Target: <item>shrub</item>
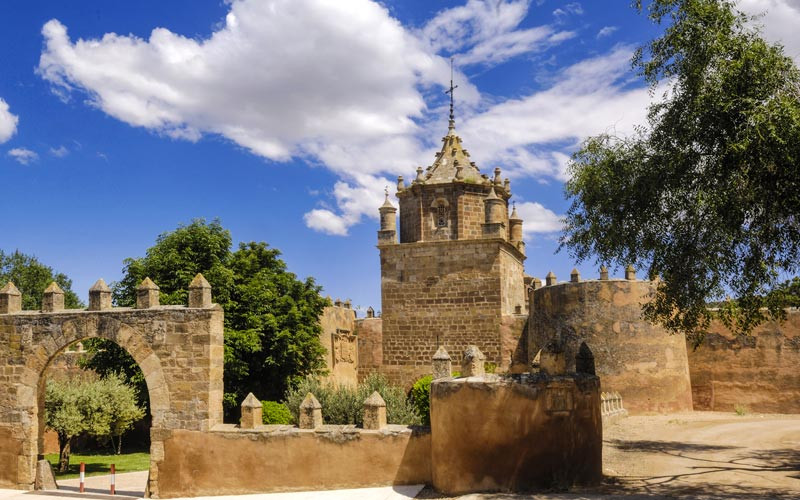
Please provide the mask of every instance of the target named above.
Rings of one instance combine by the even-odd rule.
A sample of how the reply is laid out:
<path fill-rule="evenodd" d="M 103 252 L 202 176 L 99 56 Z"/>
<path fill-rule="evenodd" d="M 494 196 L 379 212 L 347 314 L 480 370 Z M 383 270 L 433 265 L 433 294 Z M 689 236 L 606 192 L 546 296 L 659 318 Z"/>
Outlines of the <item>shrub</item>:
<path fill-rule="evenodd" d="M 373 392 L 377 390 L 387 404 L 387 422 L 394 424 L 415 425 L 420 423 L 421 419 L 401 388 L 389 384 L 385 377 L 373 374 L 369 376 L 355 388 L 343 385 L 337 386 L 329 382 L 324 382 L 312 377 L 305 378 L 299 382 L 297 386 L 287 391 L 285 400 L 294 422 L 298 422 L 299 408 L 304 398 L 310 392 L 317 398 L 322 407 L 323 420 L 325 424 L 336 424 L 343 425 L 348 424 L 363 425 L 363 402 Z"/>
<path fill-rule="evenodd" d="M 430 426 L 430 398 L 431 384 L 433 379 L 431 375 L 427 375 L 417 380 L 414 384 L 410 392 L 410 398 L 415 410 L 421 419 L 422 425 Z M 460 377 L 460 372 L 453 372 L 452 377 Z"/>
<path fill-rule="evenodd" d="M 265 424 L 280 424 L 284 425 L 292 423 L 292 415 L 285 403 L 283 403 L 272 401 L 262 401 L 262 422 Z"/>
<path fill-rule="evenodd" d="M 748 412 L 749 411 L 747 407 L 743 405 L 737 403 L 734 407 L 735 414 L 738 416 L 745 416 Z"/>

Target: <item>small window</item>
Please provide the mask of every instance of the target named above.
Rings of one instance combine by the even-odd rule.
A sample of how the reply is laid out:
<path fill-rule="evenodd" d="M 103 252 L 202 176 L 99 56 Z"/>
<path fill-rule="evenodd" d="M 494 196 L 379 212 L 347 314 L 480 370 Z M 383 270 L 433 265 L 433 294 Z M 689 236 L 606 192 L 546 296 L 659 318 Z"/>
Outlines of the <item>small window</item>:
<path fill-rule="evenodd" d="M 436 226 L 441 228 L 442 227 L 448 227 L 448 207 L 440 203 L 436 210 Z"/>

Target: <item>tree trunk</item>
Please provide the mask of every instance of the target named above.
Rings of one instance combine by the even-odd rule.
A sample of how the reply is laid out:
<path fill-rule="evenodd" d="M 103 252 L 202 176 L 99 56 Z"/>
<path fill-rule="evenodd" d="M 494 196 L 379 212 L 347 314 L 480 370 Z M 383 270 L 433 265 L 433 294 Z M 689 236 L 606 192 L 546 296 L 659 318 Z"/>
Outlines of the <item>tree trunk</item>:
<path fill-rule="evenodd" d="M 64 473 L 68 471 L 70 455 L 70 444 L 71 438 L 59 434 L 58 438 L 59 444 L 59 466 L 58 470 L 60 473 Z"/>
<path fill-rule="evenodd" d="M 117 447 L 116 454 L 119 455 L 121 454 L 122 444 L 122 437 L 121 433 L 118 437 Z"/>

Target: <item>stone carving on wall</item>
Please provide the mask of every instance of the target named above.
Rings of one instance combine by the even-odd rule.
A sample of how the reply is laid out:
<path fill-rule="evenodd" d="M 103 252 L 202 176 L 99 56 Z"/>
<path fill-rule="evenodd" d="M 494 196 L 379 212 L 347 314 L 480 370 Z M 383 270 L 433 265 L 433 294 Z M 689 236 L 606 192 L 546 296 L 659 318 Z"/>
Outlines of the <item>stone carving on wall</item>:
<path fill-rule="evenodd" d="M 351 364 L 355 365 L 357 361 L 357 337 L 348 330 L 337 329 L 337 332 L 332 334 L 333 359 L 334 365 L 341 363 Z"/>

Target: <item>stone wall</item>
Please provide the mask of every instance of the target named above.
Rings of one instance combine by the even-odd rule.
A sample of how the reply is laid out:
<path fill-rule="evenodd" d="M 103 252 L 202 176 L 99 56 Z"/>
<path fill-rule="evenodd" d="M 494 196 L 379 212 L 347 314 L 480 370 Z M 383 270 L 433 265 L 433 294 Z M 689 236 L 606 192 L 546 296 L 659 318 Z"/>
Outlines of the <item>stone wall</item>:
<path fill-rule="evenodd" d="M 438 491 L 452 495 L 481 491 L 496 491 L 507 492 L 557 488 L 561 489 L 575 484 L 597 484 L 602 478 L 602 423 L 600 409 L 599 379 L 595 376 L 580 374 L 551 376 L 536 374 L 516 376 L 512 379 L 495 377 L 434 380 L 431 391 L 432 473 L 433 485 Z"/>
<path fill-rule="evenodd" d="M 306 430 L 288 426 L 265 426 L 247 431 L 228 425 L 222 425 L 209 432 L 181 430 L 170 431 L 164 438 L 165 459 L 159 467 L 161 498 L 193 496 L 228 495 L 262 492 L 355 488 L 407 484 L 430 484 L 430 432 L 416 431 L 404 426 L 390 426 L 376 432 L 347 426 L 324 426 L 318 429 Z"/>
<path fill-rule="evenodd" d="M 487 360 L 498 365 L 508 364 L 510 360 L 503 355 L 500 329 L 504 313 L 514 314 L 517 302 L 524 307 L 524 285 L 521 261 L 523 257 L 513 246 L 502 240 L 470 240 L 380 246 L 382 277 L 382 371 L 395 381 L 409 385 L 417 377 L 430 372 L 430 360 L 440 344 L 450 352 L 461 352 L 468 344 L 475 344 L 486 354 Z"/>
<path fill-rule="evenodd" d="M 784 323 L 768 322 L 755 329 L 751 337 L 738 338 L 718 322 L 714 322 L 702 345 L 695 350 L 691 345 L 687 345 L 694 406 L 694 410 L 733 411 L 738 405 L 747 411 L 774 413 L 800 413 L 800 315 L 800 311 L 791 309 Z"/>
<path fill-rule="evenodd" d="M 692 410 L 692 397 L 686 347 L 683 336 L 671 335 L 661 327 L 645 321 L 641 316 L 641 305 L 652 293 L 654 285 L 648 281 L 626 280 L 594 280 L 545 286 L 532 292 L 529 325 L 529 359 L 533 360 L 537 352 L 553 339 L 559 339 L 563 342 L 569 370 L 574 370 L 575 356 L 582 342 L 586 343 L 594 355 L 597 373 L 600 377 L 604 391 L 619 391 L 631 413 L 686 411 Z"/>
<path fill-rule="evenodd" d="M 356 329 L 358 345 L 358 379 L 363 380 L 369 373 L 378 372 L 383 364 L 383 347 L 382 318 L 373 318 L 362 318 L 356 321 Z"/>
<path fill-rule="evenodd" d="M 328 378 L 338 384 L 355 385 L 357 381 L 358 357 L 358 347 L 355 322 L 355 312 L 350 306 L 349 302 L 343 303 L 337 300 L 334 306 L 324 308 L 320 321 L 322 331 L 320 335 L 320 342 L 326 350 L 326 365 L 328 373 Z"/>

